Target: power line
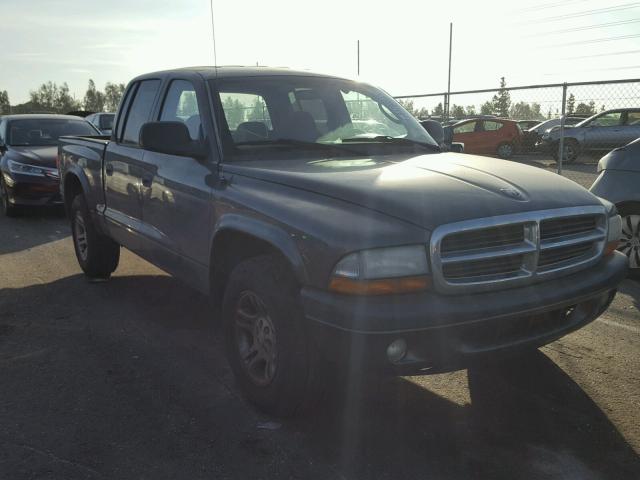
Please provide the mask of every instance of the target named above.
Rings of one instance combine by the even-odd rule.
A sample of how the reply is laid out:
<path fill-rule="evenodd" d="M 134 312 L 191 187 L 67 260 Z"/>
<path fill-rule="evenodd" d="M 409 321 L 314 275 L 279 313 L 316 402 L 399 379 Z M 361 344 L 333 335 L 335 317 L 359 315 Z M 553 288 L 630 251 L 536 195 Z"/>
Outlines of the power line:
<path fill-rule="evenodd" d="M 534 20 L 529 20 L 521 22 L 518 22 L 519 25 L 537 23 L 549 22 L 581 17 L 605 13 L 618 12 L 618 11 L 631 9 L 640 6 L 640 2 L 636 2 L 632 3 L 615 6 L 597 9 L 588 10 L 580 12 L 568 14 L 546 17 Z"/>
<path fill-rule="evenodd" d="M 547 45 L 539 48 L 554 48 L 558 47 L 579 45 L 592 44 L 613 41 L 621 40 L 626 39 L 636 38 L 640 37 L 640 34 L 633 34 L 629 35 L 626 35 L 614 37 L 608 37 L 596 39 L 585 40 L 581 41 L 569 42 L 559 44 Z"/>
<path fill-rule="evenodd" d="M 525 8 L 513 10 L 513 12 L 517 12 L 520 13 L 537 11 L 556 7 L 563 6 L 573 3 L 581 3 L 589 0 L 577 0 L 569 1 L 565 0 L 567 1 L 554 2 Z"/>
<path fill-rule="evenodd" d="M 640 53 L 640 50 L 630 50 L 626 51 L 622 51 L 618 52 L 588 55 L 579 56 L 565 57 L 561 60 L 580 59 L 600 57 L 604 57 L 622 55 Z"/>
<path fill-rule="evenodd" d="M 540 32 L 524 36 L 522 37 L 525 38 L 538 37 L 544 35 L 549 35 L 553 34 L 575 32 L 589 30 L 597 28 L 605 28 L 607 27 L 623 25 L 640 22 L 640 19 L 632 19 L 628 20 L 625 20 L 613 22 L 590 25 L 584 26 L 565 29 L 562 29 L 544 32 Z"/>

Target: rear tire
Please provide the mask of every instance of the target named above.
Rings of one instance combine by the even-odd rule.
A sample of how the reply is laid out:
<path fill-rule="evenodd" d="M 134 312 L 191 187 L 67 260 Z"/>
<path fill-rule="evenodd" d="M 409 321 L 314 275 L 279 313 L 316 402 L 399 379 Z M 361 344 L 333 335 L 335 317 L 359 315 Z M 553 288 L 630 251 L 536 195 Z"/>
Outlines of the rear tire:
<path fill-rule="evenodd" d="M 497 149 L 497 153 L 500 158 L 504 159 L 508 159 L 512 158 L 514 152 L 514 148 L 513 144 L 504 142 L 506 143 L 504 143 L 500 144 Z"/>
<path fill-rule="evenodd" d="M 301 408 L 310 406 L 318 379 L 319 363 L 315 346 L 308 337 L 302 311 L 298 301 L 299 287 L 285 262 L 276 255 L 263 255 L 242 261 L 232 271 L 226 286 L 222 308 L 223 330 L 227 357 L 240 389 L 247 399 L 263 412 L 280 417 L 288 417 L 300 412 Z"/>
<path fill-rule="evenodd" d="M 0 206 L 4 215 L 8 217 L 13 217 L 17 216 L 18 208 L 14 205 L 10 204 L 8 197 L 8 193 L 4 181 L 0 176 Z"/>
<path fill-rule="evenodd" d="M 81 193 L 72 200 L 70 211 L 72 235 L 77 259 L 85 275 L 92 279 L 108 279 L 118 266 L 120 253 L 120 245 L 108 237 L 98 232 L 93 223 L 84 197 Z"/>
<path fill-rule="evenodd" d="M 570 139 L 565 139 L 563 145 L 564 154 L 563 157 L 563 162 L 570 163 L 574 163 L 580 154 L 580 149 L 579 145 L 576 140 Z M 558 161 L 559 157 L 558 153 L 559 149 L 559 143 L 556 143 L 553 152 L 553 156 L 556 161 Z"/>

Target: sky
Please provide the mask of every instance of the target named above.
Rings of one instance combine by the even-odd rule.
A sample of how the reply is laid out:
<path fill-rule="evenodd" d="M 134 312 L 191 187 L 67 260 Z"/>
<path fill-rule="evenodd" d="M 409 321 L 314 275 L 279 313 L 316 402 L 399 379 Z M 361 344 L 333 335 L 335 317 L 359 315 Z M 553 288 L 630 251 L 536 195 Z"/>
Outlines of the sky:
<path fill-rule="evenodd" d="M 442 92 L 447 90 L 449 23 L 453 21 L 453 44 L 451 90 L 494 88 L 503 75 L 511 86 L 535 84 L 640 77 L 640 3 L 627 0 L 450 1 L 404 0 L 387 1 L 303 0 L 241 1 L 213 0 L 218 65 L 250 65 L 283 66 L 361 79 L 397 95 Z M 45 81 L 67 82 L 73 94 L 81 100 L 91 78 L 101 90 L 107 81 L 127 83 L 132 77 L 146 72 L 177 67 L 214 64 L 209 0 L 0 0 L 0 12 L 3 47 L 0 51 L 0 90 L 7 90 L 12 104 L 28 101 L 29 92 Z M 356 40 L 360 40 L 360 77 L 357 76 Z"/>

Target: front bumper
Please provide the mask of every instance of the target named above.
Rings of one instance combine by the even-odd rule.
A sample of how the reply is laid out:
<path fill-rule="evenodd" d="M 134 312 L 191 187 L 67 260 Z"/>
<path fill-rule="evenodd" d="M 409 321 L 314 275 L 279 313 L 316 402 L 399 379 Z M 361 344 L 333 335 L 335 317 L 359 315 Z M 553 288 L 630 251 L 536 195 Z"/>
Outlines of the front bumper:
<path fill-rule="evenodd" d="M 55 177 L 40 177 L 29 175 L 12 174 L 7 172 L 2 172 L 4 182 L 10 204 L 24 206 L 53 206 L 62 205 L 62 200 L 59 189 L 59 179 Z"/>
<path fill-rule="evenodd" d="M 568 276 L 533 285 L 496 291 L 465 295 L 443 295 L 435 292 L 387 297 L 353 297 L 307 288 L 302 290 L 302 303 L 313 337 L 328 360 L 348 364 L 349 368 L 368 369 L 389 369 L 405 374 L 418 373 L 425 369 L 438 371 L 462 368 L 479 356 L 544 345 L 596 319 L 608 306 L 612 300 L 617 286 L 625 277 L 627 270 L 627 258 L 616 252 L 590 268 Z M 396 339 L 403 339 L 408 347 L 403 361 L 393 364 L 387 359 L 386 347 Z"/>

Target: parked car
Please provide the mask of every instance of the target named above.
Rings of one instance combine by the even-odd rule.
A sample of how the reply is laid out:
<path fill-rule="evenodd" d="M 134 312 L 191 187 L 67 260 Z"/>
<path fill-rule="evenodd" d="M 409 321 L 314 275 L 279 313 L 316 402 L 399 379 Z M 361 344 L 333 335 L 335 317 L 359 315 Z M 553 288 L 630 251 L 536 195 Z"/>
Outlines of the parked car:
<path fill-rule="evenodd" d="M 622 218 L 622 236 L 619 250 L 629 258 L 630 270 L 633 276 L 640 276 L 640 137 L 634 141 L 624 146 L 613 150 L 603 157 L 598 164 L 598 171 L 599 175 L 590 190 L 594 194 L 615 204 Z"/>
<path fill-rule="evenodd" d="M 3 116 L 0 120 L 0 204 L 4 215 L 11 216 L 17 214 L 19 206 L 36 206 L 61 205 L 62 201 L 59 192 L 59 178 L 56 163 L 58 140 L 61 135 L 95 135 L 100 134 L 90 123 L 81 118 L 62 115 L 40 115 L 26 114 Z"/>
<path fill-rule="evenodd" d="M 564 153 L 563 159 L 569 163 L 575 161 L 582 152 L 597 152 L 608 151 L 626 144 L 640 136 L 640 108 L 625 108 L 605 111 L 588 118 L 571 127 L 564 130 L 564 141 L 563 145 Z M 560 127 L 555 127 L 544 133 L 538 145 L 542 150 L 549 151 L 557 158 L 559 149 Z"/>
<path fill-rule="evenodd" d="M 459 122 L 452 126 L 445 127 L 445 131 L 450 128 L 453 134 L 452 138 L 454 142 L 460 142 L 464 144 L 465 153 L 479 154 L 498 155 L 500 158 L 507 159 L 511 158 L 521 144 L 522 133 L 516 121 L 498 118 L 491 119 L 472 119 Z M 449 136 L 445 132 L 445 137 Z"/>
<path fill-rule="evenodd" d="M 517 122 L 523 132 L 528 130 L 538 125 L 541 122 L 538 120 L 518 120 Z"/>
<path fill-rule="evenodd" d="M 536 146 L 540 141 L 544 132 L 556 126 L 560 125 L 562 119 L 558 118 L 554 118 L 539 122 L 528 130 L 523 130 L 523 136 L 521 145 L 522 151 L 531 151 L 536 149 Z M 571 126 L 583 121 L 586 117 L 569 116 L 565 118 L 565 126 Z"/>
<path fill-rule="evenodd" d="M 87 116 L 86 119 L 94 125 L 101 133 L 101 134 L 111 136 L 115 115 L 114 113 L 100 112 L 102 113 L 94 113 Z"/>
<path fill-rule="evenodd" d="M 463 368 L 487 356 L 536 348 L 593 321 L 607 308 L 627 270 L 627 258 L 617 251 L 621 221 L 614 207 L 568 179 L 534 167 L 464 154 L 443 153 L 422 126 L 388 94 L 367 84 L 305 72 L 260 68 L 201 68 L 152 73 L 135 78 L 127 87 L 112 139 L 65 137 L 59 149 L 61 184 L 78 262 L 88 277 L 108 278 L 117 266 L 122 245 L 221 303 L 223 342 L 240 390 L 260 408 L 275 415 L 290 415 L 334 378 L 326 375 L 328 363 L 353 372 L 379 370 L 397 374 L 415 374 Z M 385 135 L 354 133 L 354 123 L 363 115 L 387 125 Z M 248 110 L 237 104 L 261 106 Z"/>

